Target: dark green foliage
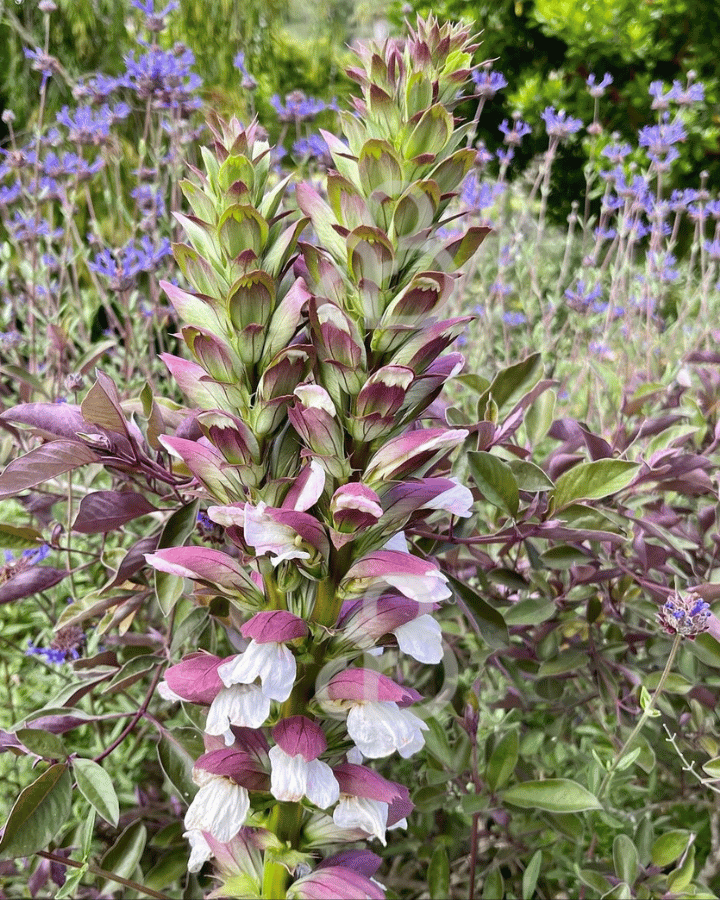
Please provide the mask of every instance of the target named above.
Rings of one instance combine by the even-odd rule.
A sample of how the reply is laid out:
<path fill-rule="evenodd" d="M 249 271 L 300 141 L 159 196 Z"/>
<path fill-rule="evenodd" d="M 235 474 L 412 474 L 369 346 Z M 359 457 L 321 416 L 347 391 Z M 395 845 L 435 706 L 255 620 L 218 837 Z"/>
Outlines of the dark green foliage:
<path fill-rule="evenodd" d="M 688 141 L 680 148 L 682 156 L 672 171 L 676 187 L 696 187 L 701 171 L 708 171 L 710 185 L 720 180 L 717 103 L 720 98 L 720 80 L 717 67 L 717 47 L 720 40 L 720 6 L 713 0 L 664 0 L 640 4 L 632 0 L 510 0 L 471 2 L 464 0 L 441 0 L 436 2 L 393 3 L 391 17 L 398 28 L 409 9 L 424 15 L 431 11 L 442 20 L 472 20 L 483 38 L 475 62 L 497 59 L 494 66 L 506 76 L 509 85 L 483 112 L 483 138 L 491 150 L 501 146 L 502 136 L 496 130 L 501 120 L 517 110 L 534 129 L 516 157 L 519 169 L 548 145 L 540 114 L 549 104 L 590 122 L 594 104 L 583 83 L 590 74 L 611 74 L 614 81 L 600 105 L 600 121 L 607 136 L 616 131 L 622 140 L 634 140 L 638 128 L 655 120 L 648 91 L 651 81 L 662 80 L 669 88 L 674 79 L 684 83 L 691 69 L 705 86 L 706 106 L 692 116 Z M 582 163 L 587 158 L 577 142 L 562 149 L 552 196 L 558 222 L 569 212 L 569 197 L 577 197 L 583 188 Z"/>

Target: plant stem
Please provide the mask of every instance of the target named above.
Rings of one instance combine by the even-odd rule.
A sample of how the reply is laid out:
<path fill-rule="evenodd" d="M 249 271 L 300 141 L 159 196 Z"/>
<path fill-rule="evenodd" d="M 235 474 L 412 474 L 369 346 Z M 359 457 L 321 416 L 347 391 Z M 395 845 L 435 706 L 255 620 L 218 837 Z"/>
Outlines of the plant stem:
<path fill-rule="evenodd" d="M 171 898 L 167 895 L 144 886 L 136 882 L 105 870 L 91 863 L 87 863 L 87 871 L 95 875 L 117 883 L 150 897 L 157 898 L 157 900 L 171 900 Z M 83 868 L 84 864 L 46 851 L 38 851 L 37 855 L 56 863 L 69 867 L 78 869 Z"/>
<path fill-rule="evenodd" d="M 663 672 L 651 699 L 632 732 L 617 755 L 611 767 L 606 774 L 598 792 L 598 797 L 600 800 L 610 784 L 619 764 L 647 721 L 663 691 L 668 676 L 671 670 L 682 638 L 681 634 L 676 634 Z"/>

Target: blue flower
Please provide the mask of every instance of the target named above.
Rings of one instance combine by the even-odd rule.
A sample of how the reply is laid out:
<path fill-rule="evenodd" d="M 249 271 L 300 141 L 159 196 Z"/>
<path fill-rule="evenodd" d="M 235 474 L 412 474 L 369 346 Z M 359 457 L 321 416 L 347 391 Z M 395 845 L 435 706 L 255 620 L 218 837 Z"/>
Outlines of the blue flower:
<path fill-rule="evenodd" d="M 673 593 L 663 605 L 660 610 L 657 617 L 658 622 L 666 633 L 686 637 L 693 640 L 700 634 L 709 629 L 711 614 L 709 605 L 691 590 L 684 594 L 677 592 Z"/>
<path fill-rule="evenodd" d="M 552 106 L 548 106 L 541 115 L 541 117 L 545 123 L 548 136 L 563 139 L 576 132 L 582 127 L 582 120 L 568 116 L 565 110 L 555 110 Z"/>
<path fill-rule="evenodd" d="M 489 69 L 477 69 L 472 72 L 471 76 L 475 86 L 475 95 L 485 99 L 492 99 L 498 91 L 506 87 L 508 83 L 503 74 Z"/>
<path fill-rule="evenodd" d="M 609 73 L 605 73 L 600 83 L 596 83 L 596 76 L 592 73 L 586 80 L 586 84 L 589 89 L 590 95 L 594 98 L 598 98 L 604 95 L 606 88 L 613 83 L 613 78 Z"/>
<path fill-rule="evenodd" d="M 325 102 L 316 98 L 306 96 L 304 92 L 298 90 L 286 95 L 284 106 L 277 94 L 272 96 L 270 101 L 278 116 L 279 121 L 288 123 L 306 121 L 314 118 L 328 108 Z"/>
<path fill-rule="evenodd" d="M 531 133 L 532 130 L 530 126 L 520 118 L 513 118 L 512 128 L 506 118 L 500 125 L 499 129 L 504 135 L 504 142 L 512 146 L 520 146 L 523 137 Z"/>

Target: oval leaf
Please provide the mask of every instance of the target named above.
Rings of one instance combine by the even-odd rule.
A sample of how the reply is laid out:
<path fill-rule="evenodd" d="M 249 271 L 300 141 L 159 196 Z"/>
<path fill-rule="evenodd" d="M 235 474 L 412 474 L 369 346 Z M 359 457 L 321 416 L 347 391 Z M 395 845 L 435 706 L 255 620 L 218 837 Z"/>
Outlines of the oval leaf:
<path fill-rule="evenodd" d="M 0 477 L 0 498 L 14 495 L 88 463 L 96 461 L 99 457 L 84 444 L 78 441 L 57 440 L 49 442 L 10 462 Z"/>
<path fill-rule="evenodd" d="M 98 491 L 85 495 L 82 499 L 78 513 L 73 526 L 73 531 L 86 534 L 106 533 L 114 530 L 132 520 L 156 510 L 143 495 L 132 492 L 104 491 Z"/>
<path fill-rule="evenodd" d="M 31 784 L 22 791 L 12 808 L 0 842 L 0 860 L 30 856 L 48 845 L 58 831 L 66 822 L 71 810 L 71 778 L 65 763 L 58 763 L 52 766 Z"/>
<path fill-rule="evenodd" d="M 485 498 L 492 504 L 513 517 L 517 514 L 519 503 L 518 486 L 512 471 L 508 465 L 497 457 L 487 452 L 481 451 L 473 451 L 468 454 L 470 469 L 473 479 Z"/>
<path fill-rule="evenodd" d="M 47 566 L 40 566 L 36 565 L 20 572 L 0 587 L 0 605 L 31 596 L 56 585 L 68 575 L 67 571 Z"/>
<path fill-rule="evenodd" d="M 496 746 L 491 755 L 486 768 L 486 778 L 488 785 L 493 792 L 504 787 L 514 770 L 518 760 L 519 750 L 519 740 L 517 731 L 513 731 L 507 733 Z"/>
<path fill-rule="evenodd" d="M 555 507 L 560 508 L 581 499 L 600 499 L 616 493 L 629 485 L 632 481 L 638 469 L 638 464 L 629 461 L 612 459 L 603 459 L 592 462 L 579 464 L 561 475 L 557 480 L 554 495 Z"/>
<path fill-rule="evenodd" d="M 119 802 L 111 779 L 102 766 L 90 759 L 76 758 L 73 761 L 73 770 L 79 790 L 102 818 L 115 828 L 118 824 L 119 816 Z"/>
<path fill-rule="evenodd" d="M 538 809 L 555 813 L 569 813 L 602 808 L 597 798 L 586 789 L 572 780 L 564 779 L 548 779 L 541 781 L 529 781 L 514 786 L 503 792 L 503 801 L 519 807 L 530 809 Z"/>

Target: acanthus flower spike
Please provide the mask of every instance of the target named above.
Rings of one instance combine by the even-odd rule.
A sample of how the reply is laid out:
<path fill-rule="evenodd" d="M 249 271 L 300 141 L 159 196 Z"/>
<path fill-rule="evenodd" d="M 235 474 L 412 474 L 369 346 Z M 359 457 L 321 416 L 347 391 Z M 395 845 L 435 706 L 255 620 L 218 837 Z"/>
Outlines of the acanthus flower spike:
<path fill-rule="evenodd" d="M 432 613 L 452 595 L 445 575 L 411 543 L 414 529 L 432 515 L 469 516 L 473 494 L 446 476 L 451 456 L 469 436 L 467 428 L 448 428 L 438 392 L 465 364 L 460 353 L 443 354 L 472 318 L 434 319 L 453 291 L 458 268 L 474 254 L 489 228 L 475 225 L 441 242 L 438 230 L 475 157 L 451 114 L 473 72 L 470 30 L 421 20 L 408 39 L 360 49 L 352 75 L 361 87 L 356 117 L 343 116 L 346 143 L 326 133 L 322 135 L 337 172 L 327 175 L 327 202 L 314 186 L 298 184 L 294 196 L 302 216 L 289 224 L 282 204 L 285 181 L 271 186 L 271 151 L 255 123 L 245 130 L 236 119 L 213 128 L 215 146 L 203 156 L 207 173 L 185 191 L 194 216 L 178 216 L 190 243 L 174 245 L 176 258 L 190 289 L 165 284 L 194 363 L 166 355 L 166 364 L 190 402 L 199 407 L 178 432 L 158 439 L 195 496 L 200 495 L 229 552 L 203 547 L 161 548 L 147 558 L 158 572 L 194 581 L 196 598 L 227 628 L 233 656 L 192 655 L 167 670 L 163 696 L 209 707 L 203 728 L 206 749 L 193 770 L 200 788 L 185 817 L 192 872 L 214 857 L 222 896 L 382 898 L 384 889 L 372 879 L 379 859 L 366 851 L 328 854 L 331 844 L 375 838 L 384 843 L 387 829 L 402 823 L 412 808 L 407 789 L 356 762 L 333 765 L 340 753 L 378 759 L 396 751 L 406 759 L 423 746 L 426 723 L 409 708 L 421 695 L 373 669 L 356 667 L 358 654 L 391 645 L 429 665 L 442 658 L 442 631 Z M 295 243 L 308 222 L 316 233 L 311 243 Z M 308 872 L 318 848 L 326 858 Z"/>

